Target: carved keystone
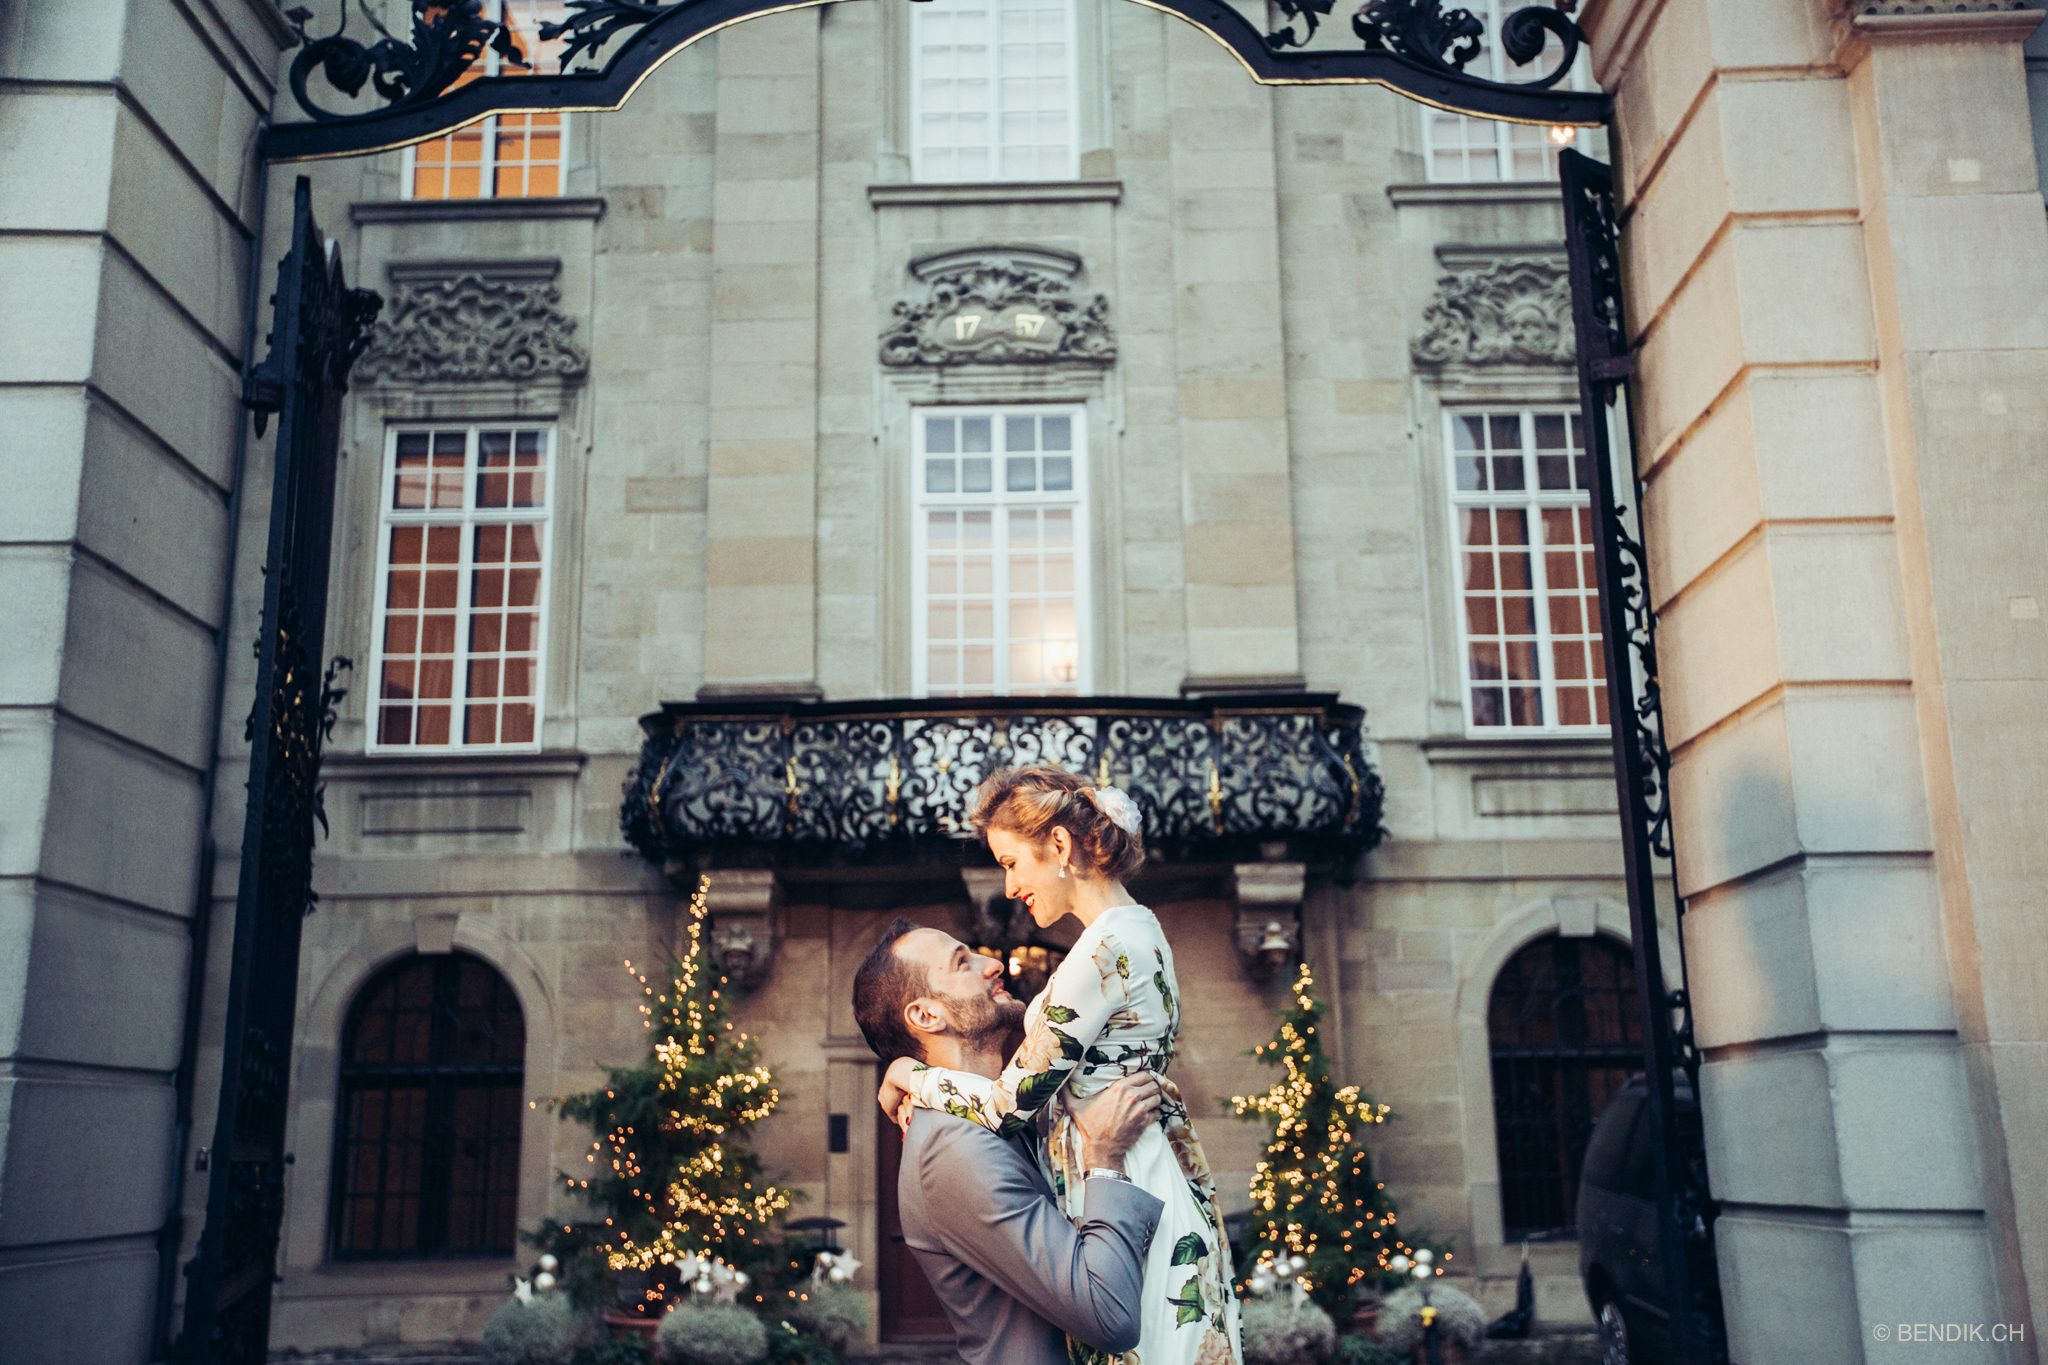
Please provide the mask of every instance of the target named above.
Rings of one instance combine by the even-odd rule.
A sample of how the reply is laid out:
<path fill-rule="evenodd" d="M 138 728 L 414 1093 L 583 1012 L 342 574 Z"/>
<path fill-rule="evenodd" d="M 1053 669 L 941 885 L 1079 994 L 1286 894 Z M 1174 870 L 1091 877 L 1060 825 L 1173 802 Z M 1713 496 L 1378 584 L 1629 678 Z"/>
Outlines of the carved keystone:
<path fill-rule="evenodd" d="M 748 991 L 762 984 L 768 977 L 779 941 L 779 912 L 783 899 L 783 889 L 772 871 L 749 869 L 714 870 L 707 873 L 706 904 L 710 919 L 709 951 L 731 986 Z"/>
<path fill-rule="evenodd" d="M 1236 890 L 1235 941 L 1241 964 L 1252 979 L 1263 984 L 1292 963 L 1299 949 L 1299 912 L 1304 896 L 1306 869 L 1304 863 L 1277 861 L 1241 864 L 1234 868 Z"/>

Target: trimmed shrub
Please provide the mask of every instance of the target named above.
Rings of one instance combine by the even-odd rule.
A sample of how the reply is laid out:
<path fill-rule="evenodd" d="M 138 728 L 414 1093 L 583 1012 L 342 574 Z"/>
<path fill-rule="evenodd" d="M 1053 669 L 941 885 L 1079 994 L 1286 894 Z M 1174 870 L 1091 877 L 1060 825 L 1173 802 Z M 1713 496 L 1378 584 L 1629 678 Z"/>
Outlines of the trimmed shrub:
<path fill-rule="evenodd" d="M 682 1306 L 664 1316 L 655 1336 L 656 1354 L 665 1365 L 758 1365 L 768 1354 L 767 1333 L 760 1319 L 737 1305 L 713 1304 Z"/>
<path fill-rule="evenodd" d="M 1361 1335 L 1348 1334 L 1340 1337 L 1332 1356 L 1332 1365 L 1405 1365 L 1404 1359 L 1377 1341 Z"/>
<path fill-rule="evenodd" d="M 1389 1295 L 1383 1303 L 1377 1329 L 1379 1341 L 1398 1355 L 1411 1356 L 1422 1343 L 1423 1327 L 1420 1316 L 1424 1303 L 1421 1288 L 1410 1286 Z M 1472 1347 L 1482 1338 L 1487 1326 L 1486 1314 L 1472 1298 L 1440 1281 L 1431 1284 L 1429 1301 L 1437 1310 L 1437 1323 L 1441 1337 Z"/>
<path fill-rule="evenodd" d="M 1295 1307 L 1284 1293 L 1246 1299 L 1241 1308 L 1241 1327 L 1246 1365 L 1306 1365 L 1326 1358 L 1336 1345 L 1336 1331 L 1329 1315 L 1310 1299 Z"/>
<path fill-rule="evenodd" d="M 848 1285 L 828 1284 L 809 1288 L 805 1292 L 807 1297 L 787 1307 L 781 1317 L 801 1332 L 825 1342 L 836 1351 L 843 1353 L 848 1343 L 859 1336 L 869 1324 L 869 1312 L 865 1295 Z"/>
<path fill-rule="evenodd" d="M 537 1294 L 530 1303 L 511 1298 L 492 1314 L 479 1341 L 482 1356 L 487 1365 L 562 1365 L 592 1337 L 591 1321 L 562 1294 Z"/>
<path fill-rule="evenodd" d="M 571 1358 L 569 1365 L 653 1365 L 652 1349 L 647 1340 L 635 1333 L 586 1345 Z"/>

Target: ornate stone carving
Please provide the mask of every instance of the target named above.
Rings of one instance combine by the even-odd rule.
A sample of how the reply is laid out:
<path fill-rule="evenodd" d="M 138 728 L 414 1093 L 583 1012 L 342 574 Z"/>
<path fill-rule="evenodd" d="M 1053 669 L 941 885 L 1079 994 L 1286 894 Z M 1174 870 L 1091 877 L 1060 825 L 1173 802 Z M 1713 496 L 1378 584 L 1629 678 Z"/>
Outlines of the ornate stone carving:
<path fill-rule="evenodd" d="M 880 343 L 881 363 L 893 367 L 1068 362 L 1107 364 L 1115 360 L 1116 347 L 1103 294 L 1084 301 L 1073 294 L 1072 283 L 1082 265 L 1078 255 L 1044 248 L 998 246 L 945 252 L 913 260 L 909 270 L 928 289 L 922 298 L 897 301 Z"/>
<path fill-rule="evenodd" d="M 1563 262 L 1532 257 L 1499 261 L 1480 269 L 1447 274 L 1440 278 L 1437 291 L 1424 310 L 1424 327 L 1411 339 L 1411 355 L 1418 365 L 1570 365 L 1575 359 L 1569 277 Z"/>
<path fill-rule="evenodd" d="M 438 280 L 397 280 L 386 319 L 374 328 L 369 347 L 353 369 L 356 383 L 526 382 L 538 379 L 579 380 L 587 373 L 588 357 L 571 337 L 576 321 L 559 310 L 559 289 L 550 282 L 493 277 L 468 271 Z"/>

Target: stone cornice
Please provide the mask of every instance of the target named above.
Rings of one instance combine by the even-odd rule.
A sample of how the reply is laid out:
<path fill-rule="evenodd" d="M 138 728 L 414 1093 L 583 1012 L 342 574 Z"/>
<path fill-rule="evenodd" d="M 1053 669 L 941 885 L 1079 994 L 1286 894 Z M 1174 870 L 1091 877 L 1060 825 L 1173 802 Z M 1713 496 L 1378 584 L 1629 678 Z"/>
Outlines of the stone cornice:
<path fill-rule="evenodd" d="M 1041 202 L 1120 202 L 1124 191 L 1122 180 L 1077 180 L 1069 181 L 929 183 L 896 183 L 869 185 L 867 195 L 872 207 Z"/>
<path fill-rule="evenodd" d="M 1940 11 L 1908 5 L 1900 0 L 1880 0 L 1852 18 L 1854 35 L 1872 45 L 1979 42 L 2022 42 L 2048 17 L 2048 11 L 2036 8 L 1980 8 Z"/>
<path fill-rule="evenodd" d="M 1391 184 L 1386 187 L 1387 196 L 1396 207 L 1548 202 L 1562 204 L 1562 189 L 1558 181 L 1497 181 L 1493 182 L 1428 182 Z"/>
<path fill-rule="evenodd" d="M 460 200 L 381 200 L 357 202 L 350 207 L 350 219 L 355 224 L 543 219 L 601 219 L 607 206 L 604 197 L 592 197 L 516 198 Z"/>

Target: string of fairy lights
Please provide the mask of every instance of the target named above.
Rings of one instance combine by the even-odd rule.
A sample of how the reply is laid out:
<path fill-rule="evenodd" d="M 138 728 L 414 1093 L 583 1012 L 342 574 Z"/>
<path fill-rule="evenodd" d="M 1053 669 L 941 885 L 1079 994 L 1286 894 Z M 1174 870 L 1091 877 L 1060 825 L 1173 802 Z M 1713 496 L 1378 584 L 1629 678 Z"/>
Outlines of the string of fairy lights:
<path fill-rule="evenodd" d="M 781 1099 L 771 1070 L 755 1060 L 756 1043 L 727 1017 L 723 978 L 707 958 L 708 878 L 702 878 L 688 904 L 684 950 L 670 966 L 668 988 L 660 991 L 627 959 L 623 966 L 640 987 L 642 1025 L 653 1034 L 651 1065 L 612 1074 L 613 1088 L 555 1102 L 592 1120 L 601 1134 L 586 1154 L 589 1173 L 563 1177 L 567 1188 L 609 1206 L 604 1235 L 592 1248 L 613 1271 L 661 1272 L 726 1295 L 746 1289 L 758 1305 L 777 1290 L 720 1274 L 733 1257 L 752 1258 L 767 1250 L 764 1236 L 795 1200 L 791 1192 L 766 1181 L 738 1131 L 772 1116 Z M 1279 1065 L 1283 1074 L 1263 1093 L 1230 1098 L 1235 1116 L 1272 1123 L 1272 1134 L 1252 1175 L 1250 1195 L 1258 1263 L 1240 1288 L 1257 1295 L 1284 1286 L 1297 1295 L 1336 1296 L 1369 1277 L 1387 1281 L 1420 1264 L 1441 1275 L 1447 1252 L 1433 1263 L 1402 1238 L 1396 1210 L 1373 1175 L 1363 1136 L 1392 1115 L 1354 1085 L 1336 1087 L 1316 1030 L 1322 1013 L 1306 963 L 1292 982 L 1293 1005 L 1271 1041 L 1252 1049 L 1255 1058 Z M 817 1287 L 815 1282 L 780 1291 L 802 1300 Z M 791 1260 L 777 1278 L 807 1268 Z M 811 1281 L 831 1270 L 820 1258 Z M 841 1266 L 834 1282 L 851 1278 L 851 1268 Z M 647 1291 L 651 1305 L 663 1298 L 659 1287 Z"/>
<path fill-rule="evenodd" d="M 1253 1049 L 1253 1057 L 1280 1064 L 1285 1074 L 1262 1094 L 1230 1098 L 1234 1115 L 1271 1121 L 1274 1132 L 1254 1170 L 1250 1188 L 1255 1243 L 1266 1250 L 1246 1287 L 1252 1292 L 1268 1291 L 1284 1279 L 1306 1292 L 1335 1289 L 1334 1278 L 1341 1274 L 1344 1287 L 1392 1274 L 1396 1257 L 1409 1264 L 1411 1249 L 1397 1232 L 1398 1214 L 1384 1195 L 1384 1183 L 1371 1180 L 1371 1156 L 1360 1139 L 1368 1129 L 1386 1122 L 1392 1109 L 1372 1101 L 1355 1085 L 1332 1088 L 1329 1063 L 1316 1034 L 1322 1008 L 1315 998 L 1312 970 L 1304 962 L 1291 986 L 1295 1007 L 1283 1020 L 1274 1039 Z"/>
<path fill-rule="evenodd" d="M 711 1141 L 651 1176 L 644 1165 L 642 1133 L 613 1114 L 611 1128 L 593 1144 L 586 1162 L 606 1165 L 644 1207 L 655 1231 L 638 1235 L 606 1218 L 615 1239 L 604 1248 L 611 1269 L 651 1271 L 657 1267 L 721 1264 L 716 1254 L 736 1239 L 758 1236 L 793 1203 L 790 1192 L 751 1178 L 751 1159 L 722 1140 L 735 1130 L 771 1116 L 781 1099 L 768 1068 L 753 1062 L 751 1039 L 724 1016 L 723 976 L 710 986 L 705 951 L 708 879 L 701 878 L 688 907 L 685 949 L 671 969 L 669 989 L 659 992 L 627 959 L 623 966 L 641 986 L 643 1026 L 661 1035 L 653 1046 L 663 1131 Z M 564 1177 L 569 1187 L 588 1192 L 592 1180 Z M 616 1091 L 607 1089 L 605 1099 L 618 1100 Z"/>

